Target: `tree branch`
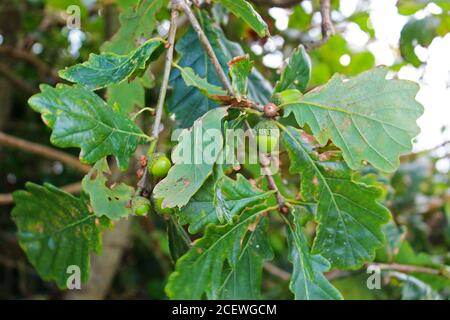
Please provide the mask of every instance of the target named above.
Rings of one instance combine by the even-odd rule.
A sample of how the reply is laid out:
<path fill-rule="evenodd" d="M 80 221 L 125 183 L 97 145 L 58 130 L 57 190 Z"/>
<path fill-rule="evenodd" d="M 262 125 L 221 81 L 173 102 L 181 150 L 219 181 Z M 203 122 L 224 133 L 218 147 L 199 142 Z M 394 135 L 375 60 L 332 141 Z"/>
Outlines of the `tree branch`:
<path fill-rule="evenodd" d="M 318 41 L 312 42 L 305 44 L 306 48 L 309 50 L 317 48 L 325 44 L 333 33 L 334 33 L 333 26 L 331 19 L 330 6 L 330 0 L 320 0 L 320 5 L 321 23 L 321 27 L 322 39 Z"/>
<path fill-rule="evenodd" d="M 60 189 L 66 192 L 76 194 L 76 193 L 80 193 L 82 190 L 82 186 L 81 182 L 78 182 L 70 184 L 60 187 Z M 0 194 L 0 205 L 8 205 L 12 203 L 13 203 L 13 199 L 12 194 Z"/>
<path fill-rule="evenodd" d="M 303 1 L 301 0 L 253 0 L 252 2 L 256 5 L 268 7 L 269 7 L 290 8 Z"/>
<path fill-rule="evenodd" d="M 60 79 L 56 72 L 32 53 L 24 50 L 17 49 L 13 47 L 2 45 L 4 46 L 0 46 L 0 54 L 8 55 L 10 57 L 16 59 L 23 60 L 35 66 L 39 73 L 42 75 L 51 77 L 54 82 L 58 82 Z"/>
<path fill-rule="evenodd" d="M 405 273 L 425 273 L 440 276 L 446 277 L 446 278 L 450 279 L 450 275 L 444 273 L 440 270 L 426 267 L 410 265 L 406 265 L 395 263 L 388 264 L 382 263 L 375 263 L 370 265 L 378 266 L 381 270 L 393 270 Z"/>
<path fill-rule="evenodd" d="M 213 65 L 213 66 L 221 81 L 224 87 L 230 94 L 234 95 L 233 90 L 228 78 L 224 72 L 212 47 L 199 22 L 191 9 L 190 5 L 184 0 L 177 0 L 175 6 L 185 13 L 198 36 L 200 41 Z"/>
<path fill-rule="evenodd" d="M 87 173 L 89 171 L 90 167 L 87 165 L 80 163 L 79 159 L 73 156 L 53 148 L 45 146 L 12 136 L 2 132 L 0 132 L 0 145 L 6 146 L 19 149 L 39 155 L 53 160 L 57 160 L 83 173 Z"/>
<path fill-rule="evenodd" d="M 175 5 L 178 1 L 176 0 L 172 0 L 171 5 L 171 16 L 169 32 L 167 46 L 167 51 L 165 60 L 164 71 L 161 87 L 157 103 L 155 117 L 151 135 L 154 139 L 151 143 L 148 152 L 150 154 L 155 152 L 158 141 L 163 108 L 167 92 L 170 74 L 172 65 L 175 42 L 176 33 L 177 27 L 178 13 L 177 9 Z M 147 184 L 148 176 L 148 169 L 146 168 L 142 177 L 137 185 L 138 187 L 136 193 L 139 194 L 141 193 Z"/>

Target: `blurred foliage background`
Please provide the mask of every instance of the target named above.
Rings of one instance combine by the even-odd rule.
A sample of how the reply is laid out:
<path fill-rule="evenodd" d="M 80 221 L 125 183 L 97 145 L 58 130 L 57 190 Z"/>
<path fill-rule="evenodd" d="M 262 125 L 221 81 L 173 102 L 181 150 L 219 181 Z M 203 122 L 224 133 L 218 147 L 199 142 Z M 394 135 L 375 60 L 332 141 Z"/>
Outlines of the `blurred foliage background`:
<path fill-rule="evenodd" d="M 437 274 L 407 270 L 384 271 L 382 289 L 370 290 L 366 287 L 367 272 L 363 269 L 349 272 L 331 271 L 328 276 L 347 299 L 400 299 L 449 298 L 450 233 L 449 138 L 449 111 L 434 107 L 433 111 L 444 122 L 422 124 L 438 128 L 439 135 L 427 136 L 413 154 L 403 156 L 400 170 L 390 176 L 373 170 L 364 178 L 385 188 L 385 201 L 395 217 L 385 228 L 388 241 L 385 248 L 378 250 L 376 261 L 381 265 L 394 263 L 436 270 Z M 134 0 L 2 0 L 0 4 L 0 132 L 48 146 L 50 132 L 41 122 L 40 116 L 28 107 L 27 99 L 38 90 L 39 83 L 58 83 L 57 70 L 88 59 L 89 53 L 100 51 L 119 27 L 119 13 L 135 5 Z M 389 1 L 340 0 L 332 2 L 332 17 L 335 33 L 322 47 L 310 51 L 313 67 L 310 89 L 325 83 L 335 72 L 351 76 L 380 64 L 388 64 L 392 74 L 414 79 L 425 86 L 424 77 L 435 78 L 428 68 L 431 64 L 428 48 L 437 43 L 448 59 L 450 52 L 450 28 L 450 1 L 407 0 Z M 62 164 L 0 143 L 0 298 L 64 298 L 66 294 L 52 284 L 42 281 L 27 261 L 15 238 L 15 227 L 10 218 L 11 205 L 7 195 L 22 187 L 27 180 L 39 183 L 49 182 L 59 187 L 80 181 L 82 174 Z M 211 10 L 222 25 L 229 39 L 240 42 L 246 52 L 250 53 L 257 67 L 272 83 L 276 81 L 285 58 L 300 44 L 320 39 L 319 1 L 258 0 L 252 2 L 269 25 L 272 38 L 261 39 L 241 21 L 226 13 L 223 8 L 216 6 Z M 130 218 L 130 230 L 118 264 L 111 267 L 113 276 L 107 291 L 100 293 L 102 298 L 121 299 L 138 298 L 165 299 L 164 284 L 173 267 L 169 257 L 164 222 L 155 215 L 144 218 Z M 276 255 L 275 263 L 284 270 L 267 270 L 264 275 L 263 290 L 265 298 L 286 299 L 291 297 L 283 272 L 288 271 L 287 248 L 281 227 L 269 236 Z M 149 77 L 145 88 L 129 92 L 115 91 L 116 99 L 135 106 L 155 106 L 159 86 L 157 78 Z M 80 7 L 81 30 L 71 30 L 65 25 L 69 14 L 66 10 L 71 4 Z M 168 10 L 164 6 L 158 14 L 158 34 L 165 36 L 168 30 Z M 448 92 L 450 68 L 448 63 L 439 67 L 448 73 L 442 82 L 447 94 L 441 97 L 441 106 L 449 107 Z M 378 29 L 375 20 L 386 5 L 385 25 Z M 163 60 L 153 66 L 153 74 L 159 75 Z M 180 35 L 188 25 L 180 20 Z M 383 33 L 394 36 L 386 42 Z M 65 150 L 76 155 L 76 150 Z M 164 122 L 170 127 L 170 118 Z M 143 127 L 150 125 L 143 120 Z M 425 94 L 422 100 L 431 98 Z"/>

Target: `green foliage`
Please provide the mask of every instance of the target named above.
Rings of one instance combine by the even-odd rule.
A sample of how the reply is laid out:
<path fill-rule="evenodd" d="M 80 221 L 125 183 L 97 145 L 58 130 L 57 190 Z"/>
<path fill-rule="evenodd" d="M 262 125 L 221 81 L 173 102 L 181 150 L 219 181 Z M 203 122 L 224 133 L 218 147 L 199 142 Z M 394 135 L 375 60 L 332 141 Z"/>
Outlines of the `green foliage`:
<path fill-rule="evenodd" d="M 218 299 L 243 300 L 250 300 L 261 299 L 261 286 L 263 265 L 264 261 L 273 259 L 273 253 L 267 235 L 267 219 L 263 218 L 257 225 L 254 231 L 251 232 L 242 248 L 236 264 L 234 268 L 230 268 L 224 271 L 223 276 L 223 283 L 220 288 L 220 292 L 217 297 Z"/>
<path fill-rule="evenodd" d="M 91 90 L 97 90 L 114 84 L 118 84 L 139 73 L 146 69 L 148 62 L 156 59 L 162 51 L 163 43 L 163 39 L 150 39 L 143 44 L 138 48 L 126 55 L 119 55 L 112 53 L 104 53 L 99 55 L 91 54 L 88 61 L 65 69 L 59 72 L 60 77 L 67 80 L 81 85 Z"/>
<path fill-rule="evenodd" d="M 98 161 L 84 178 L 82 182 L 83 189 L 90 197 L 90 204 L 96 216 L 100 217 L 105 216 L 112 220 L 117 220 L 127 216 L 133 212 L 130 204 L 130 200 L 134 194 L 134 188 L 122 183 L 109 187 L 107 186 L 108 180 L 106 176 L 111 174 L 106 158 L 105 158 Z"/>
<path fill-rule="evenodd" d="M 377 68 L 344 82 L 342 77 L 335 76 L 320 90 L 308 93 L 303 96 L 298 92 L 291 90 L 280 93 L 285 117 L 293 113 L 299 126 L 308 125 L 319 142 L 324 145 L 330 138 L 342 150 L 344 159 L 353 170 L 360 167 L 363 160 L 370 162 L 373 166 L 383 171 L 392 172 L 399 166 L 399 156 L 410 151 L 412 146 L 411 141 L 419 132 L 416 122 L 417 118 L 423 113 L 423 107 L 414 99 L 419 87 L 414 83 L 402 80 L 385 80 L 387 70 L 383 68 Z"/>
<path fill-rule="evenodd" d="M 270 51 L 263 44 L 269 34 L 268 26 L 249 2 L 242 0 L 215 0 L 216 4 L 205 8 L 191 6 L 233 88 L 234 96 L 222 88 L 222 83 L 194 28 L 179 26 L 166 104 L 156 103 L 166 93 L 147 89 L 161 84 L 160 65 L 152 64 L 153 77 L 148 67 L 161 53 L 166 40 L 155 38 L 155 27 L 169 17 L 168 0 L 120 0 L 120 28 L 98 55 L 87 53 L 98 51 L 98 47 L 84 47 L 79 56 L 86 61 L 60 71 L 59 76 L 75 84 L 41 85 L 41 92 L 31 97 L 29 103 L 52 131 L 51 142 L 57 147 L 80 147 L 80 160 L 94 165 L 82 181 L 83 190 L 79 199 L 50 185 L 26 184 L 26 190 L 14 192 L 13 218 L 17 225 L 19 242 L 31 262 L 43 279 L 55 281 L 61 289 L 66 286 L 68 265 L 80 265 L 84 283 L 89 277 L 89 254 L 101 250 L 100 232 L 114 219 L 143 219 L 132 227 L 140 241 L 133 250 L 144 250 L 142 265 L 153 272 L 156 262 L 164 275 L 168 269 L 164 255 L 170 256 L 175 269 L 167 278 L 144 285 L 151 295 L 157 286 L 160 298 L 167 296 L 174 299 L 250 299 L 290 297 L 289 288 L 296 299 L 337 299 L 357 297 L 372 298 L 435 299 L 448 296 L 450 270 L 445 245 L 437 247 L 428 240 L 426 218 L 436 223 L 435 211 L 418 213 L 414 204 L 417 199 L 442 197 L 448 190 L 448 176 L 435 172 L 441 158 L 412 161 L 393 174 L 386 174 L 398 169 L 400 155 L 411 152 L 411 141 L 418 133 L 416 121 L 424 109 L 415 99 L 418 85 L 402 80 L 386 80 L 387 68 L 378 68 L 359 74 L 375 65 L 375 58 L 369 51 L 354 52 L 343 36 L 333 35 L 324 46 L 307 53 L 303 46 L 293 49 L 278 79 L 274 71 L 261 74 L 256 68 L 261 62 L 258 55 L 245 53 L 258 41 L 265 52 Z M 283 143 L 279 145 L 278 136 L 258 131 L 257 140 L 262 152 L 277 151 L 279 170 L 269 179 L 262 175 L 261 164 L 235 163 L 222 165 L 218 160 L 224 153 L 224 130 L 244 127 L 244 121 L 255 129 L 280 129 Z M 419 61 L 414 52 L 414 45 L 428 46 L 435 36 L 448 33 L 448 17 L 443 13 L 408 22 L 402 32 L 400 48 L 405 61 L 417 66 Z M 366 278 L 346 272 L 350 277 L 341 281 L 329 281 L 331 269 L 356 270 L 375 260 L 383 265 L 383 279 L 389 288 L 381 293 L 370 292 L 365 285 Z M 287 32 L 272 28 L 287 43 L 279 52 L 287 52 L 298 45 L 297 36 L 310 35 L 311 16 L 298 4 L 291 13 Z M 153 112 L 153 104 L 165 105 L 171 118 L 162 117 L 161 135 L 148 137 L 139 126 L 148 130 L 154 117 L 129 117 L 137 106 Z M 348 19 L 373 37 L 369 13 L 357 11 Z M 273 281 L 274 269 L 266 262 L 275 258 L 275 262 L 292 274 L 289 281 Z M 445 226 L 431 236 L 448 242 L 449 208 L 445 208 Z M 424 7 L 427 1 L 414 5 L 408 0 L 398 3 L 399 9 L 414 12 Z M 107 156 L 115 156 L 119 170 L 127 170 L 129 159 L 135 161 L 127 175 L 109 167 Z M 280 117 L 261 112 L 261 108 L 271 100 Z M 174 126 L 183 128 L 174 147 L 168 138 Z M 49 8 L 64 8 L 64 1 L 48 1 Z M 263 265 L 272 277 L 262 287 Z M 86 21 L 86 38 L 97 36 Z M 228 27 L 228 11 L 239 18 Z M 116 279 L 146 279 L 129 274 Z M 342 55 L 349 55 L 350 63 L 342 65 Z M 348 80 L 335 72 L 357 76 Z M 224 32 L 233 39 L 242 38 L 239 44 L 227 39 Z M 396 216 L 392 221 L 385 202 Z M 174 165 L 164 155 L 171 151 Z M 274 89 L 266 77 L 277 81 Z M 332 2 L 332 10 L 338 10 L 338 2 Z M 137 151 L 139 144 L 146 144 L 144 149 Z M 106 93 L 107 103 L 99 96 Z"/>
<path fill-rule="evenodd" d="M 214 0 L 222 5 L 230 11 L 235 15 L 241 18 L 261 37 L 270 35 L 269 32 L 268 26 L 259 14 L 253 7 L 252 4 L 244 0 Z"/>
<path fill-rule="evenodd" d="M 132 112 L 135 106 L 145 107 L 145 89 L 140 79 L 136 79 L 131 82 L 122 82 L 122 83 L 109 86 L 107 92 L 107 100 L 109 104 L 113 107 L 117 107 L 121 112 L 128 114 Z"/>
<path fill-rule="evenodd" d="M 240 214 L 245 208 L 249 208 L 265 201 L 270 196 L 272 192 L 267 192 L 254 188 L 247 179 L 238 174 L 236 180 L 224 176 L 218 179 L 210 177 L 196 194 L 190 200 L 186 206 L 181 209 L 180 214 L 180 220 L 182 224 L 189 224 L 189 232 L 196 233 L 202 230 L 207 224 L 217 224 L 226 220 L 229 224 L 234 217 Z M 223 200 L 218 202 L 218 198 Z"/>
<path fill-rule="evenodd" d="M 171 74 L 170 83 L 173 89 L 172 94 L 168 102 L 168 111 L 176 116 L 177 125 L 183 128 L 190 127 L 194 121 L 208 111 L 219 106 L 216 102 L 210 99 L 201 92 L 198 88 L 187 85 L 184 81 L 180 70 L 173 70 Z M 222 85 L 211 63 L 198 39 L 196 32 L 191 28 L 177 41 L 176 50 L 181 57 L 177 64 L 183 68 L 190 67 L 201 78 L 213 85 L 218 86 Z M 239 44 L 227 40 L 225 36 L 218 26 L 214 25 L 212 20 L 207 14 L 202 12 L 198 17 L 205 33 L 225 73 L 229 73 L 227 64 L 233 57 L 245 55 Z M 258 71 L 254 68 L 249 77 L 248 89 L 250 98 L 262 104 L 268 103 L 271 93 L 271 87 Z"/>
<path fill-rule="evenodd" d="M 105 43 L 102 49 L 107 52 L 113 52 L 117 54 L 127 54 L 133 50 L 136 46 L 135 41 L 142 38 L 151 38 L 157 22 L 155 18 L 156 13 L 167 3 L 167 0 L 141 0 L 135 7 L 127 6 L 126 7 L 119 17 L 121 27 L 120 28 L 110 41 Z"/>
<path fill-rule="evenodd" d="M 253 64 L 248 54 L 244 56 L 240 56 L 229 62 L 229 70 L 232 82 L 233 90 L 238 100 L 246 96 L 248 91 L 248 78 L 251 71 L 253 67 Z"/>
<path fill-rule="evenodd" d="M 293 265 L 293 271 L 290 283 L 290 289 L 295 295 L 295 299 L 308 300 L 333 300 L 342 299 L 342 297 L 337 289 L 332 286 L 325 277 L 323 272 L 329 271 L 330 265 L 328 261 L 320 255 L 312 255 L 302 230 L 302 226 L 299 224 L 298 217 L 294 215 L 292 228 L 290 224 L 288 230 L 289 236 L 290 252 L 289 259 Z"/>
<path fill-rule="evenodd" d="M 77 147 L 81 148 L 80 159 L 85 162 L 93 163 L 108 155 L 115 155 L 120 168 L 124 170 L 128 165 L 128 159 L 134 152 L 138 144 L 145 142 L 148 138 L 132 121 L 121 113 L 113 110 L 99 97 L 94 93 L 80 87 L 70 87 L 66 85 L 59 85 L 55 88 L 45 85 L 41 85 L 41 92 L 30 98 L 29 103 L 34 110 L 41 113 L 44 121 L 52 130 L 51 142 L 55 145 L 61 147 Z"/>
<path fill-rule="evenodd" d="M 89 211 L 85 199 L 75 197 L 48 184 L 41 186 L 31 183 L 27 183 L 26 190 L 14 192 L 14 200 L 16 205 L 12 212 L 12 216 L 18 228 L 18 239 L 29 260 L 39 273 L 42 278 L 48 281 L 54 280 L 60 288 L 65 288 L 69 275 L 67 271 L 68 267 L 74 265 L 80 268 L 82 282 L 87 282 L 89 275 L 89 256 L 91 252 L 101 253 L 101 227 L 97 224 L 95 215 Z"/>
<path fill-rule="evenodd" d="M 208 83 L 206 79 L 201 77 L 197 75 L 193 69 L 189 67 L 181 68 L 183 67 L 177 67 L 180 71 L 183 80 L 186 85 L 195 87 L 199 89 L 202 93 L 204 95 L 211 98 L 214 96 L 223 96 L 228 93 L 220 87 L 212 84 Z"/>
<path fill-rule="evenodd" d="M 223 146 L 223 141 L 214 140 L 212 147 L 209 140 L 202 139 L 202 135 L 197 132 L 206 132 L 209 130 L 221 130 L 222 120 L 227 114 L 227 108 L 216 108 L 208 112 L 203 116 L 194 122 L 193 127 L 189 130 L 184 130 L 180 135 L 181 140 L 177 146 L 173 149 L 172 160 L 174 165 L 170 170 L 166 178 L 157 184 L 153 192 L 155 198 L 163 198 L 163 207 L 181 207 L 187 204 L 192 196 L 197 192 L 212 172 L 213 166 Z M 207 161 L 203 157 L 202 153 L 198 154 L 196 150 L 204 151 L 207 147 L 215 150 L 215 157 Z M 185 156 L 188 152 L 189 156 Z M 184 158 L 180 156 L 183 154 Z"/>
<path fill-rule="evenodd" d="M 173 299 L 200 299 L 205 293 L 208 298 L 215 299 L 222 295 L 222 290 L 226 286 L 222 272 L 227 263 L 231 269 L 236 268 L 237 263 L 242 259 L 241 255 L 246 252 L 242 249 L 247 245 L 250 235 L 255 232 L 255 228 L 261 218 L 262 213 L 271 209 L 264 206 L 246 210 L 233 225 L 218 226 L 210 225 L 206 230 L 204 236 L 196 241 L 191 249 L 182 257 L 177 261 L 174 272 L 169 278 L 166 288 L 167 295 Z M 241 272 L 255 270 L 243 268 Z M 235 285 L 244 285 L 247 283 L 236 283 Z"/>
<path fill-rule="evenodd" d="M 289 127 L 282 134 L 283 142 L 288 150 L 291 163 L 290 172 L 301 174 L 301 191 L 302 199 L 317 201 L 316 218 L 318 223 L 317 230 L 317 235 L 314 241 L 312 252 L 320 254 L 328 260 L 333 267 L 344 268 L 356 268 L 366 261 L 374 259 L 375 249 L 383 245 L 384 237 L 381 229 L 382 225 L 388 222 L 390 215 L 388 210 L 377 201 L 381 195 L 381 191 L 378 187 L 369 186 L 353 180 L 351 172 L 345 164 L 339 158 L 323 159 L 296 129 Z"/>
<path fill-rule="evenodd" d="M 276 93 L 281 92 L 288 89 L 295 89 L 303 92 L 305 91 L 311 76 L 311 62 L 309 57 L 304 47 L 301 44 L 292 54 L 281 75 L 280 79 L 277 83 L 274 90 Z"/>
<path fill-rule="evenodd" d="M 170 254 L 173 262 L 175 262 L 187 252 L 190 248 L 191 241 L 188 234 L 173 215 L 171 215 L 168 221 L 167 226 L 167 231 L 169 244 Z"/>
<path fill-rule="evenodd" d="M 156 18 L 156 14 L 167 4 L 167 0 L 143 0 L 136 4 L 136 1 L 125 1 L 122 3 L 123 11 L 119 14 L 120 27 L 117 33 L 107 42 L 105 42 L 101 49 L 105 52 L 111 52 L 120 55 L 126 55 L 135 49 L 137 44 L 143 37 L 147 38 L 151 38 L 157 22 Z M 121 111 L 128 113 L 132 112 L 135 105 L 145 107 L 145 100 L 144 79 L 151 76 L 147 73 L 142 80 L 138 79 L 130 83 L 124 82 L 107 88 L 108 103 L 112 105 L 116 102 L 119 106 Z"/>

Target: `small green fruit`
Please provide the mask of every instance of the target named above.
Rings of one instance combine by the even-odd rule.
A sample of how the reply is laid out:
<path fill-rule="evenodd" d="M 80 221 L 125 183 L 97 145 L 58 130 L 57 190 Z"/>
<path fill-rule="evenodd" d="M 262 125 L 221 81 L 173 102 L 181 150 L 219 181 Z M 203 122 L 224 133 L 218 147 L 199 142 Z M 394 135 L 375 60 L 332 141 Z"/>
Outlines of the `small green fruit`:
<path fill-rule="evenodd" d="M 137 208 L 136 209 L 134 213 L 137 215 L 141 216 L 145 216 L 149 211 L 150 209 L 150 205 L 146 204 L 143 205 Z"/>
<path fill-rule="evenodd" d="M 258 148 L 260 152 L 271 153 L 275 148 L 278 144 L 279 136 L 279 130 L 275 122 L 270 120 L 261 121 L 254 127 L 256 135 L 256 139 L 258 144 Z"/>
<path fill-rule="evenodd" d="M 258 135 L 257 138 L 258 147 L 260 151 L 267 153 L 271 153 L 273 149 L 277 146 L 278 142 L 278 140 L 276 136 L 261 135 Z"/>
<path fill-rule="evenodd" d="M 151 168 L 150 170 L 152 175 L 159 178 L 164 177 L 166 176 L 168 172 L 171 167 L 171 162 L 165 155 L 161 156 L 157 159 L 151 164 Z"/>
<path fill-rule="evenodd" d="M 132 199 L 132 207 L 133 213 L 137 215 L 142 216 L 146 215 L 150 210 L 151 205 L 150 207 L 151 202 L 147 198 L 139 196 L 137 196 Z"/>
<path fill-rule="evenodd" d="M 156 199 L 152 199 L 154 200 L 155 210 L 157 213 L 162 214 L 169 214 L 173 213 L 173 209 L 171 208 L 163 208 L 162 205 L 163 200 L 162 198 L 158 198 Z"/>

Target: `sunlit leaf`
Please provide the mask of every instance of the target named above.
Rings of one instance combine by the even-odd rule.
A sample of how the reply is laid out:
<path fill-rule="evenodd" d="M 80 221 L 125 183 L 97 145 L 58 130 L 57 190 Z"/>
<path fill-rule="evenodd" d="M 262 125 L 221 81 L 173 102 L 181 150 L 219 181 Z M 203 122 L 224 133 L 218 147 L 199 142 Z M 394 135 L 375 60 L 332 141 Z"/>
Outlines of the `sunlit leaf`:
<path fill-rule="evenodd" d="M 387 68 L 375 68 L 347 81 L 339 76 L 335 76 L 321 89 L 303 95 L 299 92 L 294 90 L 288 90 L 278 94 L 281 98 L 285 117 L 292 113 L 300 126 L 308 125 L 320 143 L 324 144 L 330 139 L 342 150 L 344 159 L 352 169 L 360 168 L 364 159 L 380 170 L 388 172 L 394 171 L 399 165 L 399 156 L 411 151 L 412 144 L 411 140 L 420 132 L 415 120 L 423 113 L 423 106 L 415 100 L 419 85 L 405 80 L 385 80 Z"/>

